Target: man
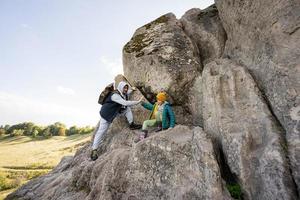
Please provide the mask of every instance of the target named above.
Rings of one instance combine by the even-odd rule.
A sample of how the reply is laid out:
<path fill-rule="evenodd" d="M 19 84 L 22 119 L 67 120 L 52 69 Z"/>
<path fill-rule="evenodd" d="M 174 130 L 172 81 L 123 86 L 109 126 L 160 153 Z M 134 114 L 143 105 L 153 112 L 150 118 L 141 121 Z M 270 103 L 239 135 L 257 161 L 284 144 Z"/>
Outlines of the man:
<path fill-rule="evenodd" d="M 118 83 L 117 90 L 116 90 L 110 93 L 105 100 L 104 103 L 101 108 L 100 113 L 100 122 L 99 127 L 95 135 L 92 147 L 91 159 L 94 161 L 98 158 L 97 151 L 103 137 L 106 133 L 110 125 L 113 121 L 115 117 L 121 115 L 126 117 L 129 124 L 129 128 L 132 130 L 136 129 L 140 129 L 142 126 L 133 122 L 133 115 L 130 106 L 136 105 L 140 103 L 143 99 L 142 97 L 139 101 L 129 101 L 128 99 L 128 95 L 132 92 L 129 90 L 129 86 L 126 82 L 122 81 Z"/>

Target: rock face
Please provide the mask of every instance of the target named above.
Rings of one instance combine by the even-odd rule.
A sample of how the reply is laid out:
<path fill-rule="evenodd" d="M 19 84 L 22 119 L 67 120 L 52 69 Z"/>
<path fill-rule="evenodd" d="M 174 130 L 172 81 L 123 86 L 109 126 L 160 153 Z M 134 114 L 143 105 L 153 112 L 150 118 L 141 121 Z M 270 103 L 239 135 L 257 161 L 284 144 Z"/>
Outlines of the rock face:
<path fill-rule="evenodd" d="M 216 0 L 216 4 L 219 11 L 220 17 L 228 38 L 225 49 L 225 56 L 229 57 L 247 68 L 253 76 L 264 94 L 265 94 L 276 117 L 284 128 L 288 145 L 289 156 L 291 163 L 294 177 L 300 192 L 300 117 L 299 113 L 300 107 L 300 18 L 300 1 L 288 0 L 230 0 L 226 1 L 222 0 Z"/>
<path fill-rule="evenodd" d="M 212 62 L 205 66 L 203 73 L 203 91 L 204 95 L 203 102 L 204 126 L 205 131 L 214 136 L 224 152 L 227 162 L 231 170 L 238 178 L 244 190 L 246 199 L 296 199 L 294 187 L 283 147 L 286 145 L 283 139 L 284 132 L 274 118 L 268 108 L 254 81 L 246 69 L 226 59 L 220 59 Z"/>
<path fill-rule="evenodd" d="M 133 141 L 139 131 L 129 131 L 125 119 L 115 119 L 98 151 L 100 157 L 94 163 L 90 159 L 90 144 L 79 150 L 74 157 L 65 158 L 51 173 L 33 180 L 23 186 L 15 192 L 9 195 L 7 199 L 131 199 L 231 199 L 234 195 L 229 186 L 233 184 L 242 190 L 238 198 L 254 200 L 284 199 L 289 200 L 299 199 L 300 187 L 300 108 L 299 104 L 300 74 L 300 1 L 290 0 L 216 0 L 216 4 L 204 10 L 191 9 L 179 20 L 171 13 L 165 15 L 136 30 L 132 38 L 123 48 L 123 60 L 125 76 L 139 89 L 131 98 L 138 99 L 144 95 L 149 102 L 154 102 L 156 93 L 166 91 L 175 112 L 177 121 L 175 128 L 158 133 L 151 133 L 149 138 L 135 145 Z M 136 105 L 133 109 L 135 120 L 141 123 L 148 118 L 149 112 Z"/>
<path fill-rule="evenodd" d="M 151 136 L 147 139 L 135 145 L 132 140 L 135 133 L 126 128 L 117 133 L 111 130 L 105 139 L 100 158 L 95 162 L 89 161 L 89 143 L 84 147 L 72 158 L 66 158 L 49 174 L 36 179 L 9 196 L 7 199 L 77 199 L 103 199 L 107 200 L 126 199 L 184 199 L 188 200 L 193 199 L 231 199 L 228 194 L 223 188 L 219 169 L 215 159 L 213 148 L 211 141 L 200 127 L 193 128 L 189 128 L 185 126 L 177 126 L 172 131 L 168 130 Z M 113 143 L 119 143 L 120 145 L 107 147 Z M 114 142 L 109 142 L 110 138 L 114 138 Z"/>
<path fill-rule="evenodd" d="M 226 38 L 226 34 L 224 30 L 220 19 L 218 13 L 218 11 L 215 5 L 213 5 L 204 10 L 199 10 L 201 9 L 194 8 L 188 11 L 182 16 L 181 21 L 183 25 L 184 30 L 187 34 L 197 46 L 199 52 L 199 56 L 203 64 L 204 65 L 217 58 L 220 58 L 223 54 Z"/>
<path fill-rule="evenodd" d="M 141 90 L 150 101 L 153 101 L 153 96 L 151 94 L 160 92 L 162 90 L 167 92 L 170 100 L 174 107 L 178 122 L 186 124 L 192 120 L 192 109 L 190 109 L 191 104 L 189 101 L 190 95 L 189 91 L 193 84 L 195 78 L 201 74 L 202 66 L 198 54 L 198 50 L 191 40 L 182 29 L 182 25 L 179 20 L 177 20 L 174 14 L 169 13 L 138 29 L 136 31 L 130 41 L 124 46 L 123 53 L 124 75 Z"/>

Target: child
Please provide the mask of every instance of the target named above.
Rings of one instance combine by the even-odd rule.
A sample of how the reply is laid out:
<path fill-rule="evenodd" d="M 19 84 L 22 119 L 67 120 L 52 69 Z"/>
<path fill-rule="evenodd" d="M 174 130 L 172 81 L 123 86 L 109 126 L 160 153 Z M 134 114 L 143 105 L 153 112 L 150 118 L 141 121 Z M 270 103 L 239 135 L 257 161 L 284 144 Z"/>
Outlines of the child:
<path fill-rule="evenodd" d="M 166 94 L 163 92 L 159 92 L 156 97 L 157 101 L 154 105 L 149 103 L 142 102 L 142 106 L 147 109 L 152 111 L 150 115 L 149 120 L 144 121 L 142 128 L 142 135 L 141 133 L 138 139 L 137 142 L 147 137 L 148 132 L 147 128 L 157 126 L 156 132 L 170 128 L 173 128 L 175 125 L 175 116 L 171 106 L 166 100 Z"/>

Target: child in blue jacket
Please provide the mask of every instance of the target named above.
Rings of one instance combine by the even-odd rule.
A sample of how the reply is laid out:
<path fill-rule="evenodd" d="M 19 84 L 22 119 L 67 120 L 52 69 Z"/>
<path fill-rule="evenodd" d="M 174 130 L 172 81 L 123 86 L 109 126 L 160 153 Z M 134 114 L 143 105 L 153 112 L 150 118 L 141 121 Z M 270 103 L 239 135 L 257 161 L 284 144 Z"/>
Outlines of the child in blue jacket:
<path fill-rule="evenodd" d="M 142 106 L 145 108 L 151 111 L 151 113 L 148 120 L 144 121 L 142 128 L 142 134 L 140 134 L 139 139 L 138 141 L 142 140 L 147 137 L 148 132 L 147 128 L 157 126 L 157 128 L 156 132 L 170 128 L 173 128 L 175 125 L 175 115 L 170 104 L 166 101 L 166 94 L 162 92 L 161 92 L 156 95 L 157 102 L 154 104 L 142 102 Z"/>

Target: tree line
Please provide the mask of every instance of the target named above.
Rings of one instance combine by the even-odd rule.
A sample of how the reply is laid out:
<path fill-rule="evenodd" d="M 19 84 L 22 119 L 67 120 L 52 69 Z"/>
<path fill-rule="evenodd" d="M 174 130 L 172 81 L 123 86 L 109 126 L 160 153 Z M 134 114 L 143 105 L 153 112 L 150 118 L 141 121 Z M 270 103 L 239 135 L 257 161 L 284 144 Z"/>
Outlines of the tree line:
<path fill-rule="evenodd" d="M 21 135 L 35 137 L 41 136 L 47 138 L 54 136 L 68 136 L 76 134 L 86 134 L 90 133 L 94 131 L 94 127 L 88 126 L 81 127 L 73 126 L 69 127 L 71 128 L 67 128 L 63 123 L 57 122 L 53 124 L 46 126 L 40 126 L 35 124 L 31 122 L 23 122 L 25 123 L 21 123 L 13 125 L 1 125 L 0 128 L 0 135 L 21 136 Z"/>

